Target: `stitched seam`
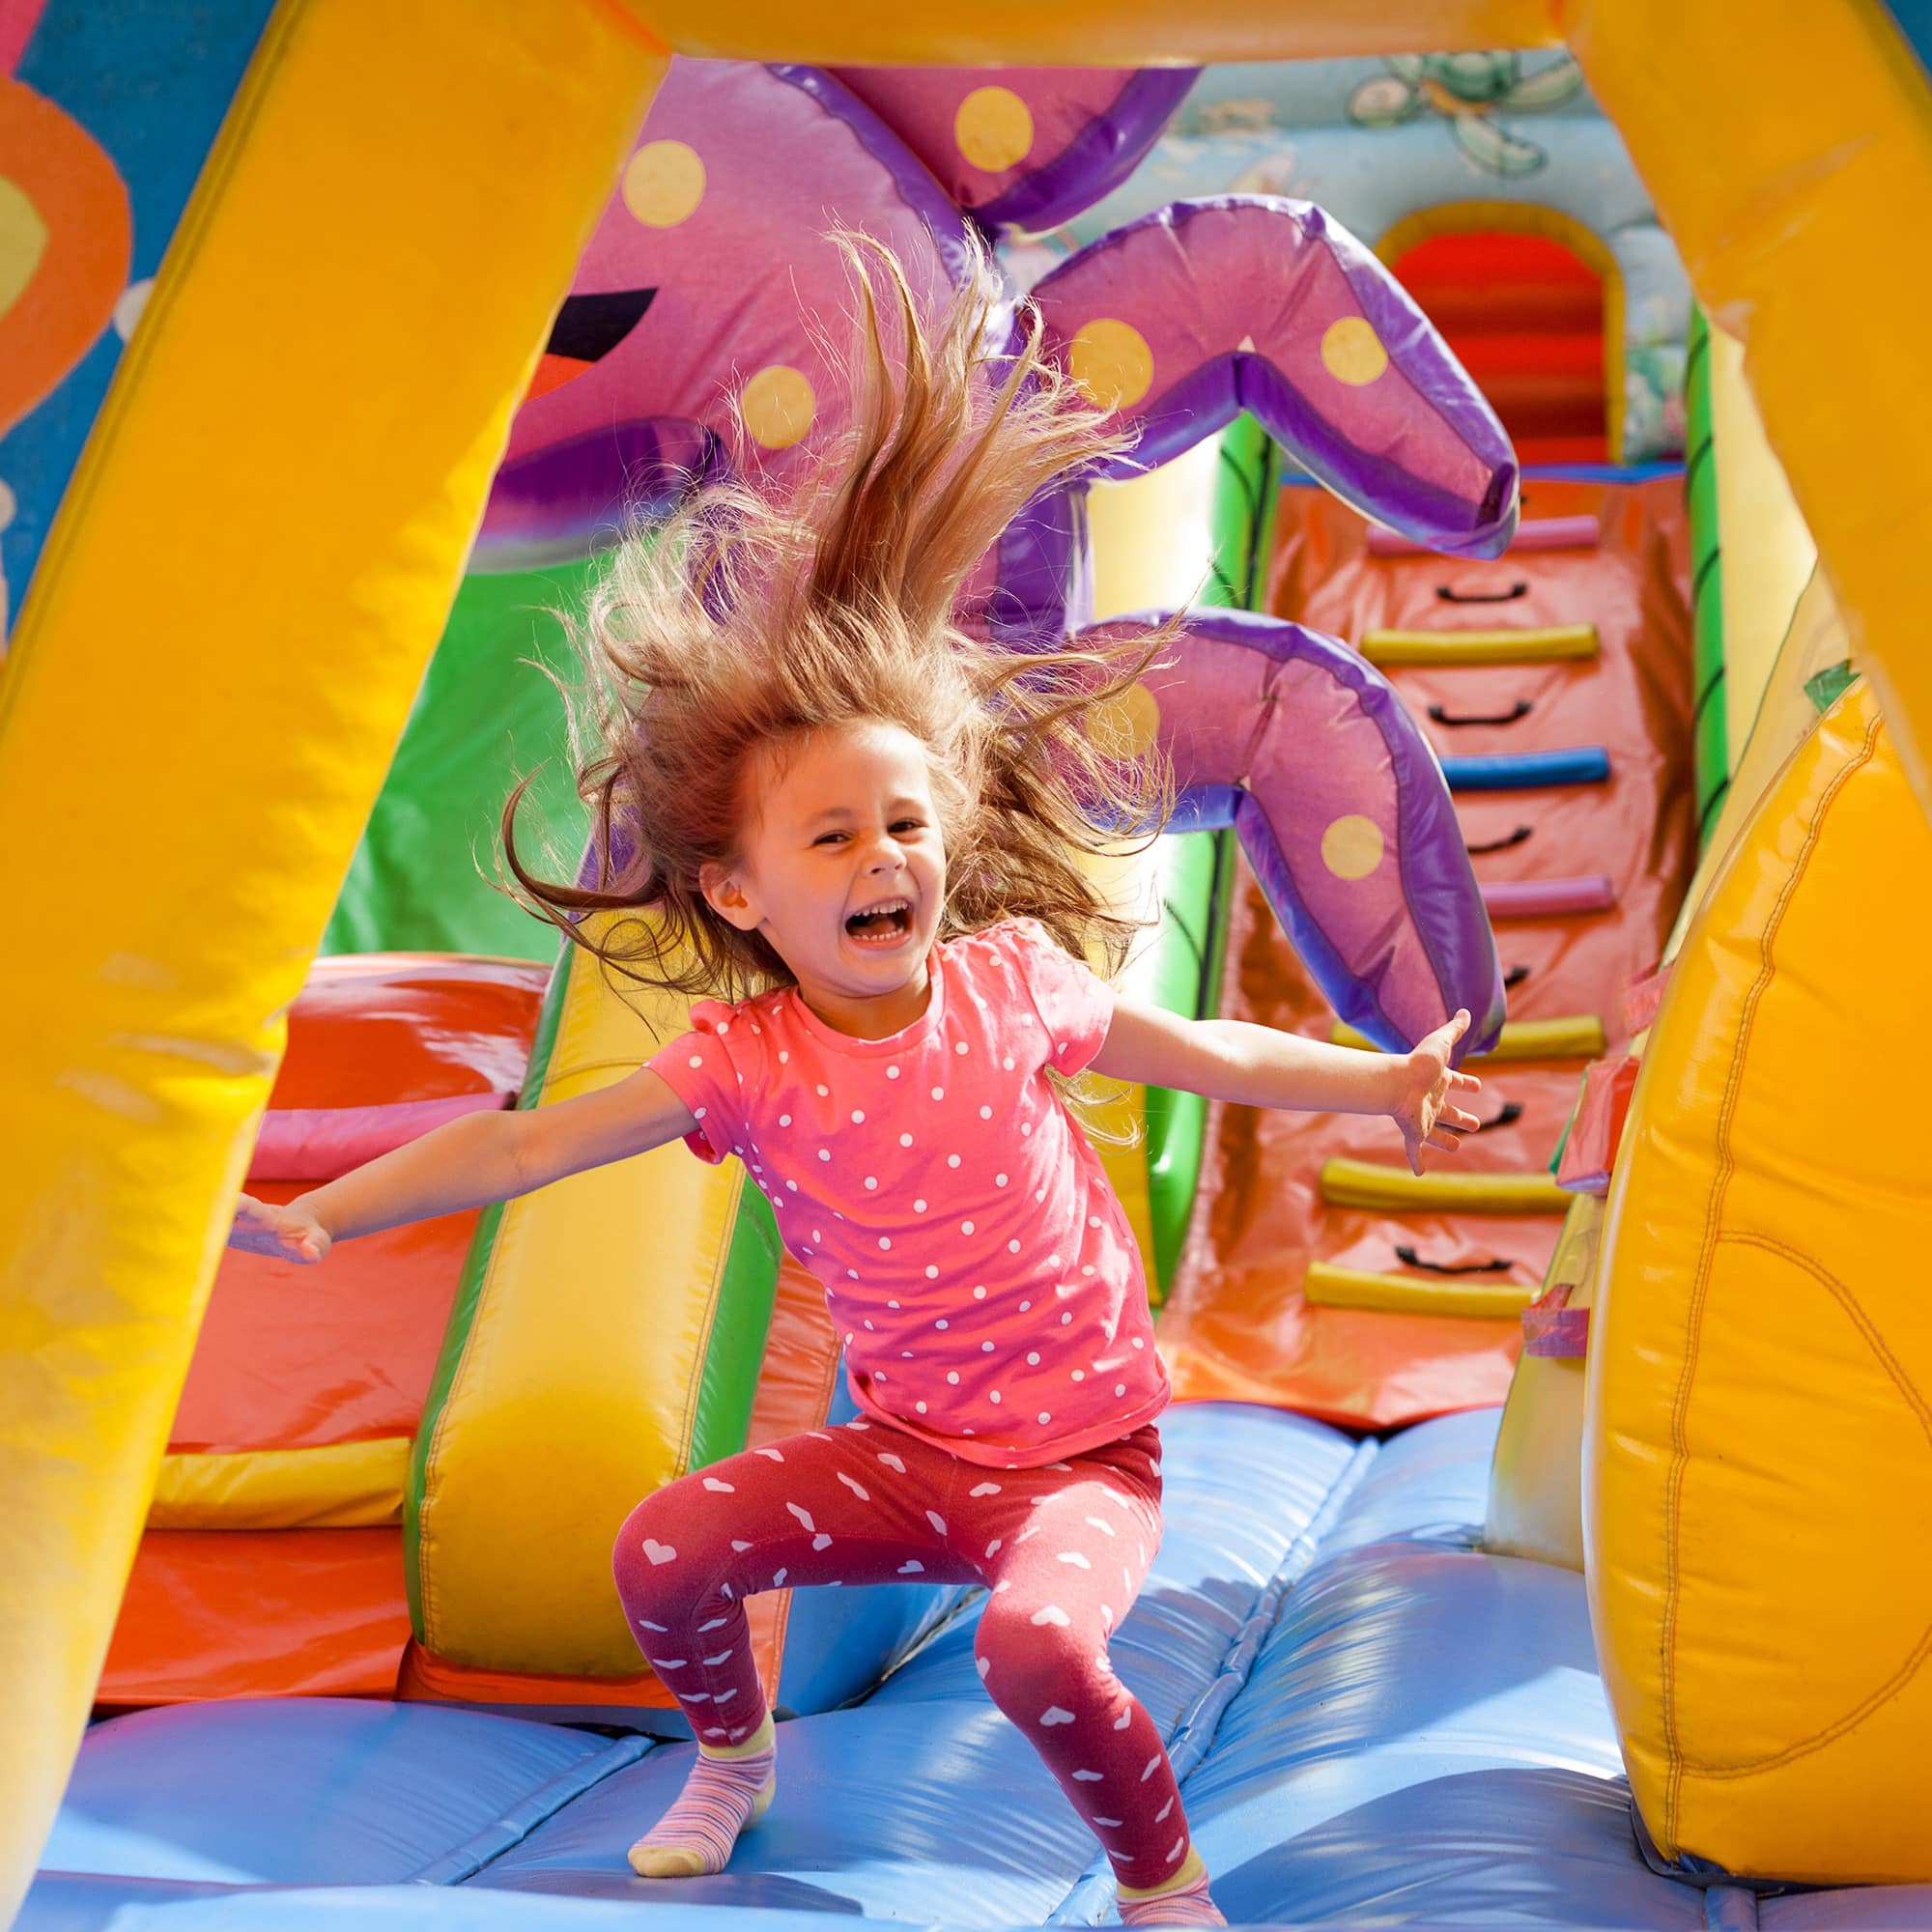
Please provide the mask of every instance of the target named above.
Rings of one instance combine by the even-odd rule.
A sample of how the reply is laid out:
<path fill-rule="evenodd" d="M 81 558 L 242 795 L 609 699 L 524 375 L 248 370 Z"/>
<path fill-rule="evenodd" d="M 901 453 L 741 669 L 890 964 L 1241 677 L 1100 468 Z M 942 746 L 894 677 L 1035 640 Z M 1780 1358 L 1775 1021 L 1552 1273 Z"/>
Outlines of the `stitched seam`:
<path fill-rule="evenodd" d="M 1927 1624 L 1905 1661 L 1891 1677 L 1848 1712 L 1812 1734 L 1762 1757 L 1728 1766 L 1701 1761 L 1694 1766 L 1698 1776 L 1722 1780 L 1760 1774 L 1792 1763 L 1849 1734 L 1884 1705 L 1897 1697 L 1932 1655 L 1932 1623 Z M 1848 1287 L 1811 1258 L 1772 1236 L 1751 1233 L 1720 1235 L 1719 1242 L 1756 1248 L 1781 1257 L 1816 1280 L 1841 1307 L 1883 1366 L 1932 1444 L 1932 1409 Z"/>
<path fill-rule="evenodd" d="M 1689 1301 L 1687 1346 L 1670 1414 L 1671 1461 L 1666 1480 L 1663 1529 L 1664 1605 L 1660 1635 L 1660 1702 L 1667 1767 L 1663 1819 L 1666 1856 L 1676 1850 L 1686 1761 L 1679 1735 L 1676 1702 L 1676 1664 L 1681 1581 L 1679 1552 L 1682 1523 L 1682 1492 L 1689 1463 L 1687 1429 L 1689 1403 L 1694 1383 L 1713 1259 L 1735 1160 L 1731 1146 L 1731 1128 L 1759 1005 L 1776 975 L 1775 945 L 1783 919 L 1816 851 L 1828 814 L 1846 784 L 1872 760 L 1881 721 L 1872 720 L 1860 750 L 1833 778 L 1817 804 L 1802 848 L 1780 890 L 1759 942 L 1760 968 L 1745 999 L 1737 1039 L 1716 1125 L 1718 1162 Z"/>

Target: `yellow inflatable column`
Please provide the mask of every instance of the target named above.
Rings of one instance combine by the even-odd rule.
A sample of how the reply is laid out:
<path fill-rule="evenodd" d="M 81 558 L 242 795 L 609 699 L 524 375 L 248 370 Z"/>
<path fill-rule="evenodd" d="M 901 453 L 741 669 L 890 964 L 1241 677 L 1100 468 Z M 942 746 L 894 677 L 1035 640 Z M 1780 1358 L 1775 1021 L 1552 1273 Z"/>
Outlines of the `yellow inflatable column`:
<path fill-rule="evenodd" d="M 1925 453 L 1932 445 L 1932 385 L 1911 379 L 1932 293 L 1932 251 L 1905 242 L 1899 213 L 1932 206 L 1932 85 L 1885 6 L 1872 0 L 1830 0 L 1751 10 L 1747 33 L 1728 0 L 1571 0 L 1560 10 L 1562 36 L 1581 64 L 1592 94 L 1615 123 L 1714 324 L 1745 338 L 1745 368 L 1769 439 L 1843 603 L 1855 643 L 1883 690 L 1899 749 L 1921 802 L 1932 810 L 1932 654 L 1923 649 L 1924 560 L 1932 552 L 1932 494 L 1923 487 Z"/>
<path fill-rule="evenodd" d="M 0 1118 L 0 1923 L 8 1920 L 37 1857 L 83 1724 L 252 1133 L 284 1040 L 282 1027 L 448 609 L 513 407 L 661 69 L 662 54 L 621 13 L 595 0 L 422 0 L 380 13 L 340 0 L 285 0 L 268 26 L 61 509 L 0 683 L 0 825 L 7 829 Z"/>
<path fill-rule="evenodd" d="M 678 1143 L 575 1176 L 485 1215 L 451 1321 L 412 1469 L 405 1547 L 419 1639 L 433 1655 L 464 1665 L 567 1676 L 632 1677 L 645 1665 L 611 1577 L 613 1539 L 634 1505 L 688 1470 L 743 1449 L 767 1334 L 779 1264 L 779 1238 L 770 1209 L 735 1157 L 711 1167 Z M 687 1001 L 635 987 L 622 999 L 593 960 L 573 951 L 561 961 L 524 1104 L 558 1103 L 621 1079 L 689 1025 Z"/>
<path fill-rule="evenodd" d="M 1924 994 L 1932 950 L 1932 838 L 1865 682 L 1843 696 L 1775 781 L 1687 935 L 1647 1050 L 1609 1201 L 1592 1344 L 1585 1450 L 1585 1534 L 1594 1627 L 1637 1806 L 1662 1853 L 1711 1860 L 1730 1872 L 1829 1884 L 1932 1880 L 1932 1835 L 1925 1828 L 1923 1755 L 1932 1718 L 1932 1299 L 1923 1289 L 1932 1160 L 1921 1120 L 1932 1070 Z"/>
<path fill-rule="evenodd" d="M 1581 1506 L 1581 1445 L 1584 1425 L 1585 1361 L 1580 1358 L 1525 1353 L 1518 1361 L 1501 1417 L 1490 1476 L 1484 1548 L 1492 1553 L 1539 1561 L 1579 1572 L 1584 1568 Z M 1544 1294 L 1561 1294 L 1563 1308 L 1589 1314 L 1594 1304 L 1604 1201 L 1581 1193 L 1572 1199 L 1561 1236 L 1544 1279 Z"/>

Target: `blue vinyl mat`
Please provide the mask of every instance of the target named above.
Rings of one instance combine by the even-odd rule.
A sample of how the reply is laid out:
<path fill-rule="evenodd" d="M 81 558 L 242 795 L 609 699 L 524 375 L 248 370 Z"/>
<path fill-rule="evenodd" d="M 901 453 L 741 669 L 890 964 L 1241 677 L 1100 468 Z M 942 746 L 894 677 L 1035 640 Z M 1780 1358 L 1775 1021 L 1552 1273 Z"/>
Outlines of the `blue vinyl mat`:
<path fill-rule="evenodd" d="M 1635 1846 L 1615 1736 L 1596 1670 L 1580 1577 L 1479 1551 L 1493 1413 L 1443 1418 L 1378 1444 L 1269 1409 L 1219 1404 L 1180 1406 L 1164 1419 L 1167 1531 L 1148 1586 L 1114 1642 L 1115 1662 L 1167 1735 L 1216 1897 L 1234 1925 L 1627 1927 L 1671 1932 L 1932 1927 L 1932 1887 L 1818 1892 L 1756 1901 L 1733 1887 L 1701 1892 L 1651 1872 Z M 593 1932 L 650 1905 L 655 1932 L 795 1932 L 833 1914 L 960 1931 L 1111 1919 L 1111 1888 L 1093 1844 L 1023 1741 L 984 1696 L 972 1664 L 973 1598 L 921 1650 L 862 1701 L 781 1726 L 778 1802 L 720 1876 L 668 1883 L 635 1879 L 624 1849 L 679 1789 L 691 1746 L 428 1706 L 322 1699 L 184 1706 L 112 1719 L 89 1733 L 19 1932 L 198 1932 L 213 1928 Z"/>

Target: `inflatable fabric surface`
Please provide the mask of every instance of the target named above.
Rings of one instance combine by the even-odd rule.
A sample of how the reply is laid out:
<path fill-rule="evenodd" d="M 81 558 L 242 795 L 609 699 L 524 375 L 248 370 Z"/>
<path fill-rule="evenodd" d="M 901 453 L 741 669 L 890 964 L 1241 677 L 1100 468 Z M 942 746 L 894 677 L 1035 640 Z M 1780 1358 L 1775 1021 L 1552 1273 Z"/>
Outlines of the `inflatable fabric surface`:
<path fill-rule="evenodd" d="M 1446 1417 L 1376 1446 L 1289 1415 L 1241 1406 L 1199 1404 L 1164 1418 L 1167 1536 L 1148 1586 L 1113 1645 L 1119 1667 L 1170 1739 L 1194 1831 L 1232 1925 L 1617 1925 L 1640 1932 L 1932 1926 L 1932 1888 L 1817 1893 L 1753 1905 L 1736 1889 L 1706 1894 L 1648 1870 L 1635 1849 L 1616 1739 L 1597 1678 L 1581 1580 L 1566 1572 L 1476 1551 L 1494 1415 Z M 647 1885 L 628 1874 L 621 1849 L 682 1779 L 690 1749 L 463 1712 L 320 1700 L 155 1713 L 96 1727 L 18 1932 L 142 1932 L 243 1927 L 278 1932 L 342 1919 L 462 1932 L 546 1926 L 592 1932 L 646 1900 L 665 1932 L 802 1932 L 833 1914 L 958 1929 L 1089 1922 L 1106 1907 L 1088 1841 L 1024 1744 L 985 1699 L 973 1667 L 971 1610 L 858 1706 L 782 1725 L 780 1798 L 722 1876 Z"/>
<path fill-rule="evenodd" d="M 1900 884 L 1932 875 L 1932 840 L 1866 681 L 1843 695 L 1771 788 L 1689 930 L 1648 1045 L 1610 1202 L 1597 1309 L 1585 1453 L 1585 1541 L 1608 1683 L 1644 1819 L 1665 1857 L 1695 1857 L 1730 1872 L 1816 1883 L 1932 1879 L 1919 1762 L 1932 1718 L 1932 1548 L 1917 1529 L 1932 1513 L 1932 1306 L 1924 1296 L 1925 1154 L 1913 1105 L 1932 1074 L 1922 1012 L 1932 903 Z"/>

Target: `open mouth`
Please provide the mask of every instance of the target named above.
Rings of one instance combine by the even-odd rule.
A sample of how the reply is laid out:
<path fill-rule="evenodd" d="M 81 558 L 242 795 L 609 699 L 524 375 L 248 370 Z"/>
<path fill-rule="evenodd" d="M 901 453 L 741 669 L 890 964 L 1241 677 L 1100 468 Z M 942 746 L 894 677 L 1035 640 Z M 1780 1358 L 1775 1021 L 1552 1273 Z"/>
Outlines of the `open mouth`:
<path fill-rule="evenodd" d="M 912 930 L 912 909 L 909 901 L 900 898 L 882 902 L 851 916 L 845 921 L 845 930 L 850 937 L 863 944 L 889 945 L 906 936 Z"/>

